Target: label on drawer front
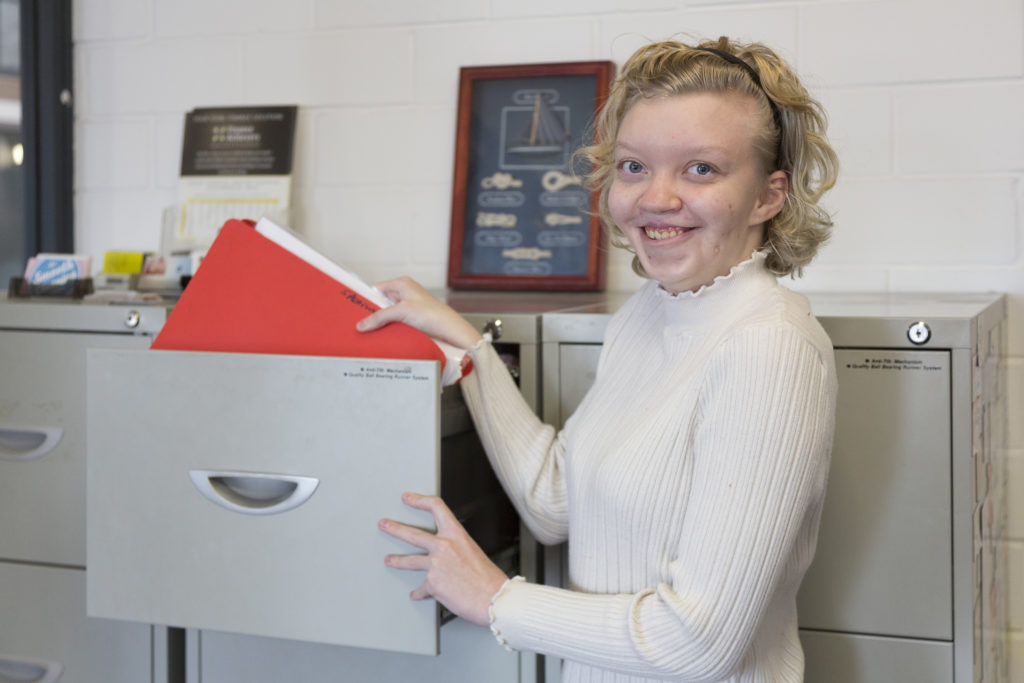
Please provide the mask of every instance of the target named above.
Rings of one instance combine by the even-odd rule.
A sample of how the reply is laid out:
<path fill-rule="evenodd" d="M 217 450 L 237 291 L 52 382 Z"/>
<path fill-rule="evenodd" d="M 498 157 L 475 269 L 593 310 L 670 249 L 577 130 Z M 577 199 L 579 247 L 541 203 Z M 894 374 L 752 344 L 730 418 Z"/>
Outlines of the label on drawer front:
<path fill-rule="evenodd" d="M 345 371 L 344 376 L 349 378 L 356 379 L 396 381 L 430 381 L 430 377 L 417 371 L 411 366 L 367 365 L 361 367 L 356 371 Z"/>
<path fill-rule="evenodd" d="M 901 372 L 940 372 L 945 370 L 944 355 L 933 358 L 923 359 L 919 357 L 907 358 L 895 358 L 884 355 L 863 356 L 863 360 L 847 362 L 845 367 L 850 370 L 894 371 Z"/>

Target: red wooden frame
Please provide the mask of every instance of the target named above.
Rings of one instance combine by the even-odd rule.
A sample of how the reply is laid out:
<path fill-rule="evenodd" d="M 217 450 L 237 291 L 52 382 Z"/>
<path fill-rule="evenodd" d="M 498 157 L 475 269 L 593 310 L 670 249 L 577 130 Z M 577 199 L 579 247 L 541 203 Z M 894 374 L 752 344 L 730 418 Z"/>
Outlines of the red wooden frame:
<path fill-rule="evenodd" d="M 569 76 L 594 76 L 596 98 L 592 115 L 598 111 L 607 98 L 615 71 L 614 63 L 607 61 L 577 62 L 479 67 L 462 67 L 460 74 L 448 274 L 448 286 L 454 289 L 536 290 L 567 291 L 598 291 L 604 289 L 605 261 L 605 246 L 604 233 L 596 214 L 598 199 L 597 192 L 590 193 L 587 269 L 586 275 L 524 275 L 480 274 L 463 272 L 463 251 L 467 227 L 467 206 L 470 158 L 471 151 L 480 141 L 471 139 L 474 95 L 474 87 L 479 81 L 491 79 L 555 78 Z"/>

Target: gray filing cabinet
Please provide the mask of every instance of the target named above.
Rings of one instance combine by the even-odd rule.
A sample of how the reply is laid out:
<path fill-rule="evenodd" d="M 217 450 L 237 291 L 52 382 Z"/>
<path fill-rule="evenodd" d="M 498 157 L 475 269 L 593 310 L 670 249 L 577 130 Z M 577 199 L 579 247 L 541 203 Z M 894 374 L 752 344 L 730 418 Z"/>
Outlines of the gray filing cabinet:
<path fill-rule="evenodd" d="M 85 479 L 85 394 L 86 354 L 88 348 L 146 348 L 167 315 L 163 306 L 114 307 L 83 304 L 0 299 L 0 464 L 0 628 L 0 680 L 74 683 L 168 681 L 168 630 L 139 624 L 86 618 Z"/>
<path fill-rule="evenodd" d="M 1002 368 L 1006 330 L 1004 298 L 996 295 L 830 295 L 811 295 L 812 307 L 834 343 L 839 384 L 835 446 L 817 553 L 798 598 L 807 683 L 986 683 L 1005 680 L 1005 562 L 1000 544 L 1005 516 L 1004 436 L 1005 414 Z M 625 296 L 612 294 L 603 302 L 574 311 L 543 317 L 544 420 L 560 426 L 592 383 L 606 322 Z M 561 583 L 558 549 L 549 549 L 546 581 Z M 557 664 L 548 663 L 548 681 L 557 680 Z"/>
<path fill-rule="evenodd" d="M 383 555 L 406 548 L 375 529 L 381 515 L 425 525 L 429 520 L 399 503 L 402 490 L 447 494 L 444 487 L 449 438 L 460 435 L 469 415 L 458 415 L 459 388 L 440 389 L 435 364 L 403 361 L 104 349 L 90 353 L 88 594 L 90 615 L 187 627 L 186 680 L 255 683 L 287 680 L 476 681 L 528 683 L 537 679 L 537 657 L 506 652 L 488 631 L 454 620 L 444 625 L 434 602 L 411 602 L 407 596 L 420 577 L 384 568 Z M 587 300 L 578 296 L 475 295 L 449 294 L 451 302 L 477 325 L 500 318 L 499 350 L 505 355 L 529 404 L 539 405 L 539 309 L 551 310 Z M 523 530 L 510 570 L 536 579 L 538 561 L 535 544 Z M 110 417 L 123 411 L 132 414 L 131 424 L 116 424 Z"/>

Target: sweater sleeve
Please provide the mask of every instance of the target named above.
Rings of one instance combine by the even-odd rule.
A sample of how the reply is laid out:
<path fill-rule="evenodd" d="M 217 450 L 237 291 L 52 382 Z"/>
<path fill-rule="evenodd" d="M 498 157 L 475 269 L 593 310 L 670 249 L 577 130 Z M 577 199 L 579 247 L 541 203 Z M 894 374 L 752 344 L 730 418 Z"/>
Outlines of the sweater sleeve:
<path fill-rule="evenodd" d="M 836 384 L 830 355 L 793 330 L 772 328 L 746 329 L 716 350 L 704 377 L 692 439 L 693 472 L 688 499 L 673 547 L 666 549 L 666 565 L 653 584 L 634 594 L 590 594 L 520 582 L 510 583 L 494 600 L 492 628 L 509 647 L 536 651 L 631 675 L 670 676 L 691 680 L 723 680 L 741 667 L 759 630 L 778 617 L 773 601 L 789 602 L 788 619 L 795 620 L 793 597 L 813 554 L 831 447 Z M 780 630 L 788 627 L 785 616 L 776 623 Z"/>
<path fill-rule="evenodd" d="M 492 466 L 518 513 L 538 541 L 547 544 L 562 542 L 567 538 L 568 519 L 566 490 L 562 474 L 565 448 L 563 435 L 539 420 L 520 393 L 503 362 L 489 342 L 484 341 L 469 351 L 474 370 L 460 383 L 480 438 Z"/>

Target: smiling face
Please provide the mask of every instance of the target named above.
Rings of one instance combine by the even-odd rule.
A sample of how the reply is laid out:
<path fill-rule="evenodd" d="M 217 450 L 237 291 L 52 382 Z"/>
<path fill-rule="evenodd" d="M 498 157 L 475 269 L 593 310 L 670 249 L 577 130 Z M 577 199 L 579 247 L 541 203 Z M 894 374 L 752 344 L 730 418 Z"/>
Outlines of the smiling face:
<path fill-rule="evenodd" d="M 608 191 L 608 210 L 629 241 L 647 274 L 671 292 L 695 291 L 749 258 L 762 243 L 763 224 L 781 210 L 788 185 L 785 172 L 766 173 L 754 144 L 760 123 L 756 100 L 743 94 L 701 92 L 638 100 L 624 116 L 616 138 L 614 176 Z"/>

